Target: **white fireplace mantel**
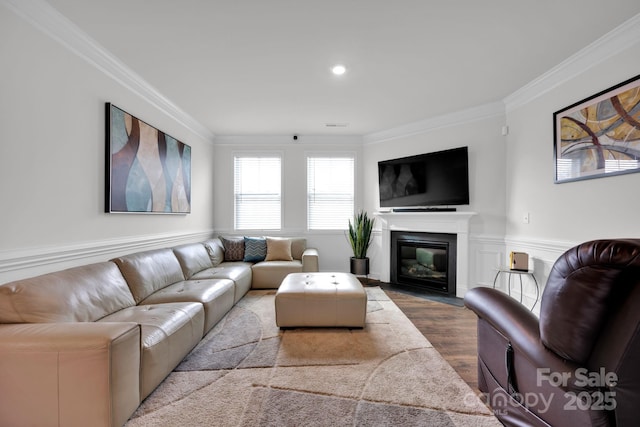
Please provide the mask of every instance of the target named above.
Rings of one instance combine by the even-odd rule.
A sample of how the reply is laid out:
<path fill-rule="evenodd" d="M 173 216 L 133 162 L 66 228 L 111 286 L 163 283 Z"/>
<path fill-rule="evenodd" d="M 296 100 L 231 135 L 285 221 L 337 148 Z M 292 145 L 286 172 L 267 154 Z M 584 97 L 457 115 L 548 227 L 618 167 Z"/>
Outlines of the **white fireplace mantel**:
<path fill-rule="evenodd" d="M 457 234 L 456 296 L 463 297 L 469 287 L 469 222 L 476 212 L 459 212 L 380 212 L 373 214 L 378 218 L 381 228 L 380 280 L 390 282 L 391 235 L 391 231 L 404 231 Z"/>

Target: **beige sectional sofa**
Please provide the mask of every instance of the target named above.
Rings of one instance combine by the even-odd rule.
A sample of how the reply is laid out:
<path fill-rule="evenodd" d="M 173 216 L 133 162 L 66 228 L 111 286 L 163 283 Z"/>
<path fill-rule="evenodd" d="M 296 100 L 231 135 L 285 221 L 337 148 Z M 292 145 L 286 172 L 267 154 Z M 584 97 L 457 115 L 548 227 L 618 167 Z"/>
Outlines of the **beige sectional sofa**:
<path fill-rule="evenodd" d="M 270 260 L 267 253 L 267 260 L 251 263 L 252 283 L 250 288 L 257 289 L 271 289 L 278 288 L 283 279 L 290 273 L 309 272 L 314 272 L 319 271 L 318 254 L 316 248 L 306 248 L 306 239 L 302 238 L 284 238 L 284 240 L 290 241 L 290 253 L 291 259 L 287 259 L 287 254 L 276 254 L 274 259 Z M 216 238 L 205 242 L 210 254 L 210 259 L 215 260 L 223 260 L 218 264 L 212 267 L 214 270 L 219 269 L 225 270 L 234 268 L 238 266 L 238 261 L 224 261 L 224 246 L 220 239 Z M 267 238 L 267 243 L 272 241 L 283 240 L 282 238 Z M 194 277 L 207 277 L 207 273 L 203 272 Z M 205 259 L 201 255 L 200 259 Z"/>
<path fill-rule="evenodd" d="M 251 288 L 277 287 L 288 272 L 318 271 L 318 252 L 307 248 L 305 239 L 290 239 L 293 259 L 285 261 L 226 262 L 224 248 L 219 238 L 204 242 L 183 245 L 172 248 L 151 250 L 118 257 L 110 261 L 82 266 L 0 285 L 0 419 L 0 426 L 122 426 L 144 398 L 148 396 L 202 338 L 233 306 Z"/>

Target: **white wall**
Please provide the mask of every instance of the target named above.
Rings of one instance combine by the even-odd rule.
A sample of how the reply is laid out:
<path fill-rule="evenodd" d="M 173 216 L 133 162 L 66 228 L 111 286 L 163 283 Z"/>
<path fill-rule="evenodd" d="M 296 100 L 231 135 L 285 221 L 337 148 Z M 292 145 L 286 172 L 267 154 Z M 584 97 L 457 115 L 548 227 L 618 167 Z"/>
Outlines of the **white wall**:
<path fill-rule="evenodd" d="M 579 242 L 594 238 L 640 236 L 640 224 L 637 213 L 640 209 L 640 198 L 636 197 L 640 175 L 634 174 L 601 178 L 554 185 L 553 136 L 552 116 L 554 112 L 638 74 L 640 70 L 640 43 L 635 47 L 609 61 L 590 70 L 527 104 L 508 113 L 507 120 L 511 131 L 507 142 L 508 190 L 507 234 L 512 237 Z M 522 212 L 530 212 L 530 224 L 524 224 L 521 220 Z"/>
<path fill-rule="evenodd" d="M 539 283 L 544 283 L 553 262 L 567 248 L 585 240 L 603 237 L 640 237 L 640 224 L 636 220 L 640 199 L 635 196 L 640 173 L 564 184 L 553 184 L 553 112 L 633 76 L 640 71 L 640 46 L 633 24 L 618 34 L 627 47 L 610 49 L 616 56 L 603 55 L 598 50 L 612 41 L 610 37 L 596 47 L 596 54 L 579 56 L 576 62 L 584 65 L 585 71 L 563 80 L 552 80 L 550 89 L 512 108 L 507 100 L 507 113 L 475 120 L 465 120 L 388 139 L 394 130 L 381 132 L 384 141 L 358 137 L 302 138 L 294 145 L 288 137 L 251 137 L 221 138 L 214 147 L 209 138 L 132 88 L 124 81 L 86 60 L 7 9 L 0 5 L 0 54 L 3 58 L 0 104 L 0 283 L 68 266 L 108 259 L 116 254 L 198 240 L 214 232 L 233 233 L 233 150 L 279 150 L 285 153 L 284 235 L 306 235 L 310 245 L 321 249 L 321 269 L 347 271 L 350 249 L 343 232 L 306 232 L 304 176 L 304 152 L 342 150 L 357 152 L 357 206 L 372 212 L 378 209 L 377 161 L 465 145 L 470 147 L 471 204 L 461 209 L 477 212 L 470 226 L 470 284 L 492 285 L 496 267 L 505 263 L 508 250 L 528 251 Z M 104 213 L 104 102 L 111 102 L 184 142 L 192 146 L 192 213 L 188 215 L 121 215 Z M 500 131 L 506 122 L 510 131 L 505 140 Z M 523 213 L 530 213 L 530 224 L 522 223 Z M 534 296 L 531 286 L 526 286 L 525 298 Z M 371 252 L 374 276 L 376 247 Z"/>
<path fill-rule="evenodd" d="M 378 177 L 377 165 L 378 161 L 463 146 L 469 146 L 469 167 L 470 205 L 457 207 L 458 211 L 469 211 L 478 213 L 470 221 L 470 251 L 469 258 L 470 270 L 469 279 L 471 285 L 491 283 L 493 273 L 504 257 L 505 209 L 505 138 L 502 134 L 505 118 L 499 114 L 491 117 L 474 120 L 467 120 L 404 137 L 400 137 L 375 143 L 367 143 L 363 149 L 363 182 L 365 183 L 364 206 L 370 213 L 379 210 Z M 381 237 L 377 232 L 370 255 L 372 274 L 375 277 L 378 273 Z"/>
<path fill-rule="evenodd" d="M 640 199 L 637 195 L 640 184 L 640 173 L 558 184 L 554 184 L 553 135 L 553 113 L 583 99 L 632 77 L 640 72 L 640 42 L 635 44 L 603 62 L 575 76 L 545 93 L 516 108 L 507 110 L 507 121 L 510 131 L 507 140 L 507 220 L 506 231 L 507 251 L 518 250 L 528 252 L 539 283 L 544 284 L 553 263 L 563 251 L 578 243 L 599 238 L 640 237 L 640 222 L 637 217 L 640 210 Z M 530 212 L 530 224 L 523 223 L 522 218 L 525 212 Z M 594 64 L 601 59 L 597 56 L 592 56 Z"/>
<path fill-rule="evenodd" d="M 213 178 L 210 165 L 213 159 L 213 145 L 168 116 L 140 97 L 12 12 L 0 5 L 0 55 L 3 59 L 0 83 L 0 217 L 0 283 L 69 266 L 108 259 L 119 253 L 196 239 L 213 231 Z M 188 215 L 129 215 L 104 213 L 105 170 L 105 102 L 112 102 L 134 115 L 191 146 L 192 150 L 192 213 Z"/>
<path fill-rule="evenodd" d="M 370 211 L 379 210 L 378 177 L 377 161 L 425 153 L 463 146 L 469 146 L 469 168 L 470 204 L 458 207 L 458 211 L 471 211 L 479 213 L 472 222 L 472 230 L 475 234 L 504 235 L 505 189 L 505 170 L 504 137 L 501 133 L 505 118 L 501 115 L 487 119 L 469 121 L 405 137 L 401 137 L 376 143 L 368 143 L 364 148 L 364 161 L 363 180 L 368 184 L 365 189 L 365 207 Z"/>
<path fill-rule="evenodd" d="M 552 265 L 563 252 L 576 244 L 595 238 L 640 237 L 640 223 L 636 220 L 640 207 L 640 198 L 636 197 L 640 174 L 634 174 L 554 185 L 553 140 L 553 113 L 591 95 L 637 75 L 640 71 L 640 41 L 636 25 L 624 24 L 524 88 L 506 99 L 505 116 L 479 121 L 455 121 L 444 119 L 447 126 L 419 132 L 407 132 L 413 135 L 365 145 L 363 179 L 365 183 L 377 181 L 376 162 L 381 160 L 466 145 L 470 146 L 470 166 L 471 204 L 460 209 L 478 212 L 470 228 L 470 285 L 492 286 L 499 266 L 506 266 L 509 251 L 524 251 L 530 254 L 530 264 L 542 292 Z M 366 186 L 364 207 L 372 212 L 379 208 L 377 186 Z M 536 296 L 534 281 L 524 277 L 522 300 L 531 308 Z M 495 285 L 506 291 L 506 275 L 501 275 Z M 514 282 L 513 295 L 520 299 L 519 282 Z M 378 234 L 371 254 L 375 258 L 380 239 Z M 500 130 L 506 123 L 509 132 L 506 138 L 501 137 Z M 529 216 L 529 223 L 522 222 L 525 214 Z M 539 301 L 534 311 L 539 312 Z M 635 17 L 628 22 L 638 22 Z M 381 132 L 385 136 L 392 132 Z"/>
<path fill-rule="evenodd" d="M 306 213 L 306 153 L 338 153 L 343 152 L 354 153 L 356 160 L 356 211 L 361 205 L 362 184 L 360 172 L 362 161 L 362 139 L 358 137 L 322 137 L 302 136 L 294 143 L 291 136 L 230 136 L 216 138 L 214 169 L 214 183 L 215 203 L 213 207 L 214 226 L 217 234 L 301 236 L 307 238 L 307 246 L 317 248 L 320 253 L 320 270 L 349 271 L 349 260 L 352 255 L 351 250 L 344 231 L 307 231 Z M 273 152 L 282 154 L 283 176 L 283 220 L 282 229 L 278 231 L 264 230 L 234 230 L 234 197 L 233 193 L 234 153 L 256 153 Z"/>

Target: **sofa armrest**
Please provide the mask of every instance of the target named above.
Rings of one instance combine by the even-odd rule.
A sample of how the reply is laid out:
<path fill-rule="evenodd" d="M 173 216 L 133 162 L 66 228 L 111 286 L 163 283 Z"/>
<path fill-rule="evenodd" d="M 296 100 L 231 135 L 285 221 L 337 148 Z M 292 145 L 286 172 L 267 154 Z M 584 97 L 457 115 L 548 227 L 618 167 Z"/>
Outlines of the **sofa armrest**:
<path fill-rule="evenodd" d="M 563 359 L 544 345 L 540 338 L 539 323 L 537 317 L 533 314 L 523 305 L 511 297 L 496 289 L 481 287 L 470 289 L 465 296 L 463 304 L 508 340 L 516 353 L 526 358 L 532 366 L 543 368 L 547 374 L 541 373 L 543 375 L 565 373 L 568 380 L 561 388 L 567 391 L 578 391 L 587 389 L 575 384 L 576 378 L 576 372 L 581 366 L 571 361 Z"/>
<path fill-rule="evenodd" d="M 122 426 L 140 404 L 140 328 L 136 323 L 78 322 L 79 323 L 0 324 L 0 419 L 0 425 L 74 426 Z"/>
<path fill-rule="evenodd" d="M 319 255 L 317 249 L 313 248 L 306 248 L 302 255 L 302 272 L 319 272 L 319 261 L 318 257 Z"/>

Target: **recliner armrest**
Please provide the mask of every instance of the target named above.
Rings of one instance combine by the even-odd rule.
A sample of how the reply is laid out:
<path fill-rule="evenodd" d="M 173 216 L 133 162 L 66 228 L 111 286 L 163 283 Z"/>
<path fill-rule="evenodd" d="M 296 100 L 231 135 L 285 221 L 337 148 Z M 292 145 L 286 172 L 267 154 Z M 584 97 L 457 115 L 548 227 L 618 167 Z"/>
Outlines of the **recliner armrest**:
<path fill-rule="evenodd" d="M 306 248 L 302 255 L 302 272 L 319 272 L 319 258 L 318 260 L 319 255 L 317 249 L 313 248 Z"/>
<path fill-rule="evenodd" d="M 571 390 L 575 391 L 586 390 L 587 388 L 575 386 L 576 372 L 581 366 L 571 361 L 563 359 L 544 345 L 540 338 L 539 323 L 537 317 L 533 314 L 523 305 L 511 297 L 496 289 L 481 287 L 477 287 L 468 291 L 464 298 L 464 305 L 474 312 L 478 317 L 483 319 L 497 331 L 509 340 L 516 353 L 527 358 L 532 366 L 548 369 L 550 373 L 556 374 L 561 373 L 569 373 L 567 384 L 561 388 L 567 391 Z"/>
<path fill-rule="evenodd" d="M 106 426 L 113 427 L 123 425 L 140 403 L 139 379 L 140 359 L 140 327 L 136 323 L 75 322 L 65 323 L 0 324 L 0 425 L 25 425 Z"/>
<path fill-rule="evenodd" d="M 465 294 L 464 301 L 465 306 L 471 310 L 479 317 L 484 319 L 502 334 L 515 340 L 522 336 L 526 341 L 521 342 L 519 348 L 539 338 L 539 325 L 537 317 L 528 310 L 521 304 L 514 299 L 502 292 L 495 289 L 482 287 L 478 287 L 470 290 Z"/>

